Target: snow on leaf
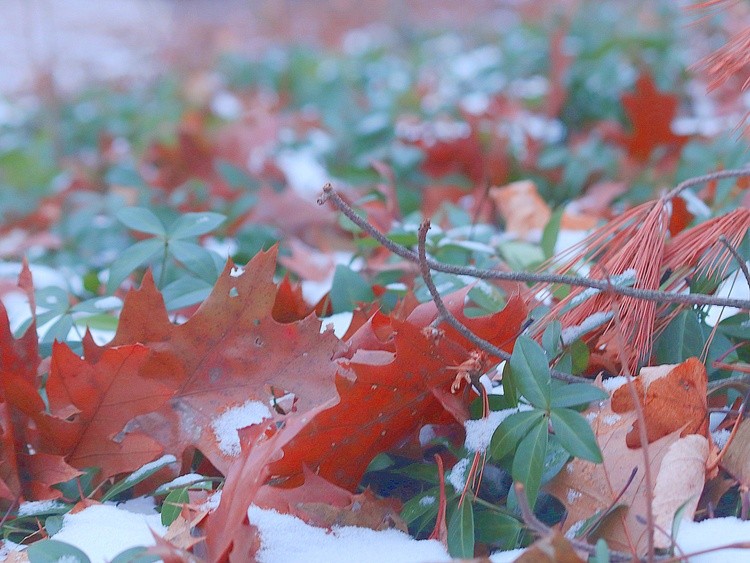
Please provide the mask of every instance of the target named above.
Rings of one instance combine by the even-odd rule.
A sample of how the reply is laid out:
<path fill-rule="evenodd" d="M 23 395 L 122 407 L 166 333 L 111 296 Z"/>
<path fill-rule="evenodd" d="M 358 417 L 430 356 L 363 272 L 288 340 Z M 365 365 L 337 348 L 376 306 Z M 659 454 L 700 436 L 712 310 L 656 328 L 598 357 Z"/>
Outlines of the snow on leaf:
<path fill-rule="evenodd" d="M 244 404 L 227 409 L 211 422 L 211 427 L 216 437 L 219 447 L 223 453 L 229 456 L 236 457 L 239 455 L 241 450 L 239 436 L 236 430 L 255 424 L 260 423 L 263 419 L 271 417 L 271 412 L 264 404 L 256 401 L 246 401 Z"/>

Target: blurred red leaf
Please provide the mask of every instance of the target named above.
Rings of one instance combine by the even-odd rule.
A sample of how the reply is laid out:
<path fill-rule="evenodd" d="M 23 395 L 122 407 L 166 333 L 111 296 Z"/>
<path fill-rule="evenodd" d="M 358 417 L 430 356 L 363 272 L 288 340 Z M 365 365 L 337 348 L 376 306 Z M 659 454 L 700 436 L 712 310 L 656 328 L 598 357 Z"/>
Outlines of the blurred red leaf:
<path fill-rule="evenodd" d="M 646 161 L 656 147 L 663 145 L 668 145 L 673 148 L 680 148 L 687 138 L 672 132 L 671 125 L 677 110 L 678 99 L 676 95 L 663 93 L 657 89 L 650 75 L 643 73 L 636 82 L 635 91 L 622 96 L 622 102 L 625 112 L 630 120 L 633 132 L 626 138 L 626 148 L 630 156 L 639 161 Z"/>

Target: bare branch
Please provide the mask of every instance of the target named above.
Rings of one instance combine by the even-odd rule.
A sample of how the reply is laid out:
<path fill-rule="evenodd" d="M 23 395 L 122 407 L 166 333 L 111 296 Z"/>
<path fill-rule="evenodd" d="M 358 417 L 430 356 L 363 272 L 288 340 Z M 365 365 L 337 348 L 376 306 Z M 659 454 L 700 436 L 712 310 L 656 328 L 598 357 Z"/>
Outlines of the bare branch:
<path fill-rule="evenodd" d="M 435 304 L 441 318 L 455 329 L 468 340 L 490 355 L 494 356 L 503 360 L 510 360 L 511 355 L 476 335 L 456 318 L 446 307 L 433 281 L 426 257 L 426 236 L 430 226 L 430 221 L 425 221 L 420 225 L 418 236 L 418 261 L 421 273 L 427 288 Z M 550 368 L 551 375 L 557 379 L 568 382 L 591 382 L 587 379 L 562 372 Z"/>
<path fill-rule="evenodd" d="M 597 289 L 603 292 L 632 297 L 648 301 L 655 301 L 661 303 L 674 303 L 703 306 L 708 305 L 727 306 L 750 311 L 750 300 L 726 298 L 703 294 L 686 294 L 654 290 L 650 290 L 614 285 L 608 280 L 600 280 L 568 275 L 522 272 L 508 272 L 476 268 L 468 266 L 457 266 L 446 264 L 427 258 L 426 262 L 431 270 L 458 275 L 465 275 L 477 278 L 530 283 L 562 284 Z M 339 195 L 330 184 L 326 184 L 323 195 L 317 201 L 321 204 L 330 201 L 348 218 L 367 233 L 392 252 L 415 263 L 419 261 L 417 253 L 401 245 L 394 243 L 367 221 L 357 214 Z M 744 174 L 750 176 L 750 169 L 746 169 Z"/>
<path fill-rule="evenodd" d="M 685 189 L 712 181 L 730 178 L 750 177 L 750 167 L 746 168 L 723 170 L 687 179 L 679 184 L 664 196 L 666 199 L 670 199 L 680 194 Z"/>

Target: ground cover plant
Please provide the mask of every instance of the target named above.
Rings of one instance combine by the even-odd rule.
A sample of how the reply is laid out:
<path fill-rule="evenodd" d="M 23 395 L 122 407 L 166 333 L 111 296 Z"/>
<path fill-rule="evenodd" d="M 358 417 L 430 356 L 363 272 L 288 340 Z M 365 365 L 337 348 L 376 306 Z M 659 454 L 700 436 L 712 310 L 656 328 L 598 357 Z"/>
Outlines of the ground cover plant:
<path fill-rule="evenodd" d="M 749 256 L 743 55 L 729 47 L 701 66 L 692 45 L 700 37 L 708 54 L 742 8 L 728 7 L 697 23 L 686 39 L 687 11 L 664 1 L 629 5 L 583 2 L 573 7 L 520 13 L 506 30 L 468 35 L 425 31 L 413 37 L 378 28 L 358 32 L 343 51 L 281 46 L 253 59 L 227 54 L 205 73 L 203 88 L 174 75 L 144 88 L 88 90 L 61 100 L 56 110 L 7 106 L 18 114 L 0 129 L 0 248 L 4 280 L 0 286 L 0 493 L 3 539 L 16 561 L 89 560 L 63 536 L 72 515 L 146 497 L 157 512 L 164 532 L 111 557 L 116 561 L 246 561 L 268 557 L 260 516 L 270 509 L 325 529 L 349 526 L 398 531 L 444 546 L 447 557 L 467 559 L 527 546 L 519 560 L 536 561 L 551 550 L 559 561 L 675 560 L 685 555 L 678 533 L 693 520 L 748 519 L 747 462 Z"/>

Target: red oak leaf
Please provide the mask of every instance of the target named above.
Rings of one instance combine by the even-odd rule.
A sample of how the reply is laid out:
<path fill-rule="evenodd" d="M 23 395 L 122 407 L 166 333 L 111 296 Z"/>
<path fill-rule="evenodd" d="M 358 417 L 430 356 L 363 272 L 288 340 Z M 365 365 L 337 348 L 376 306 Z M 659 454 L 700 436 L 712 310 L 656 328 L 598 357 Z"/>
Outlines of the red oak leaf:
<path fill-rule="evenodd" d="M 143 373 L 168 385 L 175 391 L 173 397 L 158 411 L 138 417 L 131 425 L 157 440 L 166 450 L 180 458 L 187 448 L 197 448 L 224 474 L 239 453 L 236 428 L 259 422 L 265 416 L 271 416 L 270 409 L 276 398 L 292 392 L 296 400 L 294 408 L 302 413 L 335 397 L 334 376 L 337 366 L 334 360 L 343 350 L 343 345 L 330 331 L 320 334 L 320 322 L 312 316 L 297 322 L 283 324 L 274 319 L 274 314 L 282 316 L 277 308 L 277 287 L 273 281 L 276 262 L 276 249 L 256 255 L 243 269 L 228 263 L 210 295 L 193 316 L 180 326 L 170 322 L 161 296 L 149 275 L 145 276 L 141 289 L 126 296 L 116 337 L 106 348 L 137 342 L 153 350 Z M 96 359 L 105 348 L 99 348 L 88 338 L 84 347 L 88 361 Z"/>
<path fill-rule="evenodd" d="M 62 457 L 37 452 L 40 448 L 38 437 L 30 418 L 44 410 L 44 404 L 37 390 L 37 371 L 41 360 L 38 353 L 36 325 L 33 321 L 23 336 L 16 340 L 12 335 L 6 310 L 0 302 L 0 498 L 5 500 L 30 499 L 45 499 L 59 497 L 61 492 L 51 489 L 52 485 L 74 478 L 80 473 L 65 463 Z M 24 262 L 18 284 L 26 293 L 33 309 L 33 285 L 28 265 Z"/>
<path fill-rule="evenodd" d="M 224 560 L 243 533 L 248 506 L 257 499 L 267 502 L 275 497 L 265 484 L 270 478 L 298 485 L 308 481 L 311 473 L 315 474 L 317 483 L 323 482 L 352 490 L 358 483 L 372 457 L 400 442 L 430 421 L 443 421 L 456 411 L 455 405 L 446 405 L 446 390 L 454 380 L 455 372 L 445 369 L 466 359 L 472 346 L 453 331 L 446 330 L 442 339 L 423 331 L 437 316 L 435 305 L 431 302 L 418 306 L 404 322 L 391 318 L 390 336 L 384 329 L 388 318 L 377 313 L 349 342 L 368 343 L 373 349 L 360 348 L 350 360 L 339 360 L 343 368 L 336 379 L 339 397 L 306 412 L 286 417 L 280 425 L 271 422 L 264 430 L 259 424 L 244 431 L 242 456 L 230 466 L 219 508 L 208 518 L 207 542 L 212 560 Z M 513 297 L 502 311 L 486 317 L 468 318 L 462 314 L 467 288 L 445 298 L 447 307 L 474 332 L 509 350 L 526 316 L 526 304 L 518 297 Z M 280 493 L 271 504 L 287 502 L 297 494 L 309 501 L 311 492 L 303 487 L 296 492 Z M 373 320 L 377 317 L 379 326 L 374 329 Z"/>
<path fill-rule="evenodd" d="M 626 148 L 630 156 L 639 161 L 646 161 L 657 146 L 666 145 L 679 148 L 688 138 L 672 132 L 671 125 L 676 113 L 678 101 L 677 95 L 665 94 L 657 90 L 652 78 L 647 74 L 642 74 L 638 79 L 633 93 L 624 94 L 621 101 L 632 126 L 632 132 L 626 140 Z"/>
<path fill-rule="evenodd" d="M 339 400 L 332 406 L 309 418 L 302 430 L 284 446 L 284 457 L 272 465 L 272 474 L 279 478 L 289 479 L 291 483 L 298 482 L 305 464 L 317 474 L 333 483 L 348 489 L 356 487 L 372 457 L 395 446 L 425 424 L 443 422 L 461 413 L 465 406 L 460 399 L 447 391 L 455 378 L 455 371 L 446 368 L 459 365 L 466 360 L 473 346 L 451 329 L 445 329 L 444 336 L 436 338 L 424 331 L 438 315 L 434 305 L 430 302 L 417 308 L 404 322 L 392 319 L 392 341 L 379 346 L 376 340 L 369 340 L 377 349 L 358 349 L 350 360 L 341 360 L 342 368 L 336 379 Z M 464 290 L 446 298 L 446 305 L 475 333 L 488 338 L 497 345 L 510 349 L 526 315 L 526 308 L 520 297 L 513 297 L 504 310 L 491 316 L 469 319 L 462 315 Z M 363 332 L 371 330 L 370 325 L 364 325 Z"/>
<path fill-rule="evenodd" d="M 105 350 L 93 364 L 83 360 L 63 344 L 55 343 L 52 354 L 50 374 L 46 386 L 49 403 L 49 414 L 43 412 L 34 417 L 41 432 L 42 447 L 46 452 L 66 456 L 67 462 L 76 467 L 100 467 L 103 478 L 134 470 L 158 456 L 163 451 L 158 442 L 144 434 L 130 429 L 129 424 L 133 417 L 157 410 L 173 395 L 173 389 L 144 373 L 153 353 L 143 345 L 123 346 Z"/>

